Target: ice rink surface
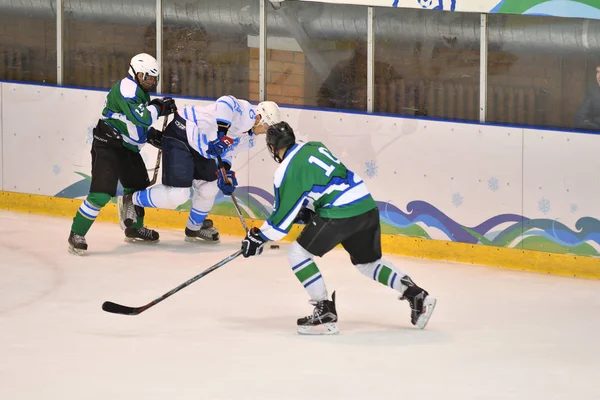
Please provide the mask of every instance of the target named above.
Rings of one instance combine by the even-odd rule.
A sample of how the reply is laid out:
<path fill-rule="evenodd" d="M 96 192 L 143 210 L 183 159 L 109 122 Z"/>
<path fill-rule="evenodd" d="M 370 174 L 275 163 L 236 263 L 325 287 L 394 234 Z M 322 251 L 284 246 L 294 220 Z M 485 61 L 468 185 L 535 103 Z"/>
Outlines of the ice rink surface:
<path fill-rule="evenodd" d="M 0 211 L 0 400 L 185 399 L 421 399 L 600 399 L 600 282 L 509 271 L 499 269 L 397 257 L 389 257 L 418 283 L 438 298 L 438 305 L 426 330 L 417 330 L 410 325 L 408 302 L 398 301 L 394 291 L 365 278 L 351 265 L 345 252 L 337 249 L 318 261 L 330 291 L 336 290 L 341 333 L 337 336 L 299 336 L 295 329 L 295 319 L 313 312 L 304 290 L 287 265 L 285 242 L 279 250 L 266 249 L 261 257 L 237 259 L 136 317 L 103 313 L 100 305 L 106 300 L 132 306 L 142 306 L 239 249 L 240 238 L 225 237 L 220 245 L 197 245 L 183 242 L 183 231 L 160 230 L 161 242 L 155 245 L 125 244 L 120 228 L 114 224 L 95 223 L 87 237 L 90 248 L 85 258 L 68 254 L 66 242 L 72 220 Z"/>

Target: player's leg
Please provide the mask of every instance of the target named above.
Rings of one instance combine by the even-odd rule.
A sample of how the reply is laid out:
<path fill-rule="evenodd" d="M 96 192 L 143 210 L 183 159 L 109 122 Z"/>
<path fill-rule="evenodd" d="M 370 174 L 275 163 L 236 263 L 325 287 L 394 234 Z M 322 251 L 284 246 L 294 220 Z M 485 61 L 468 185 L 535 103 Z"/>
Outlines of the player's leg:
<path fill-rule="evenodd" d="M 313 313 L 306 317 L 297 320 L 298 332 L 302 334 L 334 334 L 339 332 L 337 325 L 337 313 L 335 305 L 335 291 L 332 295 L 330 301 L 324 279 L 318 267 L 314 261 L 315 256 L 322 256 L 331 250 L 347 236 L 347 223 L 345 219 L 326 219 L 315 215 L 300 234 L 297 240 L 290 247 L 288 254 L 288 260 L 292 270 L 307 292 L 310 298 L 310 303 L 315 306 Z"/>
<path fill-rule="evenodd" d="M 219 233 L 212 220 L 206 218 L 214 204 L 215 199 L 218 193 L 217 178 L 217 166 L 215 161 L 203 157 L 195 151 L 191 153 L 194 161 L 194 178 L 192 188 L 192 199 L 189 216 L 186 225 L 185 233 L 186 237 L 185 240 L 189 242 L 219 243 Z"/>
<path fill-rule="evenodd" d="M 190 196 L 190 187 L 192 186 L 193 174 L 193 161 L 187 144 L 169 134 L 170 130 L 168 127 L 163 138 L 162 143 L 163 152 L 162 155 L 162 184 L 151 187 L 134 193 L 131 200 L 134 205 L 141 207 L 175 209 L 179 206 L 187 202 Z M 127 201 L 126 195 L 124 196 L 123 202 Z"/>
<path fill-rule="evenodd" d="M 74 254 L 82 255 L 87 248 L 85 237 L 101 210 L 110 200 L 115 195 L 118 181 L 118 171 L 117 166 L 118 162 L 115 148 L 111 147 L 104 143 L 94 140 L 91 148 L 92 167 L 90 192 L 79 208 L 73 220 L 69 237 L 69 251 Z"/>
<path fill-rule="evenodd" d="M 218 192 L 217 181 L 208 182 L 201 180 L 194 180 L 192 187 L 192 203 L 190 209 L 190 214 L 185 228 L 186 241 L 190 242 L 219 243 L 220 241 L 219 231 L 214 225 L 212 220 L 206 217 L 214 204 L 215 198 Z"/>
<path fill-rule="evenodd" d="M 342 241 L 342 245 L 349 254 L 352 262 L 363 275 L 395 290 L 401 294 L 400 299 L 409 301 L 411 308 L 411 322 L 422 329 L 427 323 L 435 306 L 436 300 L 425 290 L 416 285 L 409 276 L 388 260 L 382 259 L 380 222 L 378 210 L 376 208 L 366 213 L 352 218 L 353 226 L 349 231 L 355 232 Z"/>
<path fill-rule="evenodd" d="M 175 209 L 186 202 L 189 198 L 193 175 L 193 163 L 192 158 L 185 134 L 185 130 L 180 128 L 174 119 L 166 128 L 162 141 L 162 184 L 136 192 L 132 196 L 124 195 L 121 202 L 141 207 Z M 125 226 L 132 223 L 133 219 L 131 208 L 123 206 L 120 218 Z"/>
<path fill-rule="evenodd" d="M 145 164 L 140 154 L 123 148 L 119 154 L 119 178 L 124 188 L 124 192 L 130 200 L 133 193 L 147 188 L 149 184 L 149 179 Z M 132 210 L 134 215 L 131 215 L 133 222 L 125 230 L 125 240 L 129 242 L 137 242 L 154 243 L 159 241 L 159 233 L 144 226 L 144 220 L 145 212 L 143 207 L 134 205 L 128 199 L 128 205 L 122 208 L 128 209 L 130 215 Z"/>

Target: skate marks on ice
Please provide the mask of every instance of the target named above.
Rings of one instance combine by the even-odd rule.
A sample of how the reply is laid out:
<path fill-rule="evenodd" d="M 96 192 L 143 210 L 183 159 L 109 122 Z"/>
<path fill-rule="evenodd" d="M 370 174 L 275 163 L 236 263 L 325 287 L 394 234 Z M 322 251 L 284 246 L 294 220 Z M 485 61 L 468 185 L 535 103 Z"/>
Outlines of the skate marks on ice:
<path fill-rule="evenodd" d="M 31 231 L 19 226 L 18 218 L 14 215 L 6 212 L 0 212 L 0 315 L 16 312 L 39 303 L 53 294 L 64 282 L 63 275 L 56 259 L 45 254 L 49 247 L 48 243 L 38 241 L 39 236 L 34 236 L 34 240 L 27 242 L 22 241 L 26 238 L 31 238 Z M 64 245 L 65 253 L 68 251 Z"/>
<path fill-rule="evenodd" d="M 225 317 L 221 319 L 225 328 L 234 331 L 240 330 L 250 334 L 266 335 L 270 337 L 286 337 L 290 340 L 297 341 L 315 340 L 321 343 L 344 346 L 349 345 L 354 345 L 374 347 L 400 347 L 418 345 L 426 345 L 446 343 L 452 341 L 452 337 L 445 332 L 432 329 L 421 330 L 401 320 L 395 322 L 391 321 L 387 323 L 372 319 L 368 320 L 359 320 L 354 317 L 346 320 L 341 320 L 336 323 L 340 333 L 333 335 L 305 335 L 297 333 L 296 319 L 292 316 L 271 316 L 261 317 Z"/>

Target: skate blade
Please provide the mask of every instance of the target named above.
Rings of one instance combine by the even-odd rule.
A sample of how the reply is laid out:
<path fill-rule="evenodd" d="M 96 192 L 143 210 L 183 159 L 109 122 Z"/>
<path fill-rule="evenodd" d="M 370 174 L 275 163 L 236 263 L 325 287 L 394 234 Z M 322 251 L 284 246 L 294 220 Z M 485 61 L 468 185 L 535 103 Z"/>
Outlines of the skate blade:
<path fill-rule="evenodd" d="M 302 335 L 334 335 L 340 333 L 336 323 L 332 322 L 314 326 L 298 326 L 298 333 Z"/>
<path fill-rule="evenodd" d="M 424 301 L 423 305 L 426 311 L 417 319 L 416 326 L 420 329 L 424 329 L 428 322 L 435 308 L 437 301 L 435 297 L 427 296 Z"/>
<path fill-rule="evenodd" d="M 185 241 L 189 243 L 194 243 L 211 244 L 216 244 L 220 243 L 220 239 L 215 240 L 211 240 L 197 237 L 190 237 L 186 236 L 185 239 Z"/>
<path fill-rule="evenodd" d="M 136 238 L 124 237 L 124 241 L 128 243 L 145 244 L 154 244 L 159 242 L 160 240 L 161 239 L 153 241 L 151 240 L 146 240 L 138 238 Z"/>
<path fill-rule="evenodd" d="M 71 245 L 69 245 L 68 251 L 72 254 L 79 256 L 83 256 L 85 254 L 85 250 L 81 249 L 77 249 L 75 248 Z"/>
<path fill-rule="evenodd" d="M 119 222 L 120 226 L 123 231 L 126 229 L 126 226 L 122 217 L 123 205 L 123 196 L 118 196 L 117 199 L 118 214 Z"/>

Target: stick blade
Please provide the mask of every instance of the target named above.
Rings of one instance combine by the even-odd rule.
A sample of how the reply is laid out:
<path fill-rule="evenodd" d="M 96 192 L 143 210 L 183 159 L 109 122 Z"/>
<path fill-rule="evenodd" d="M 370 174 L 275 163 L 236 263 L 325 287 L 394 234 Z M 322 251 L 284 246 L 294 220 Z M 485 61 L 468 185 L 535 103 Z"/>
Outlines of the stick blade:
<path fill-rule="evenodd" d="M 102 310 L 110 313 L 126 315 L 138 315 L 140 312 L 139 308 L 136 308 L 125 306 L 108 301 L 107 301 L 102 304 Z"/>

